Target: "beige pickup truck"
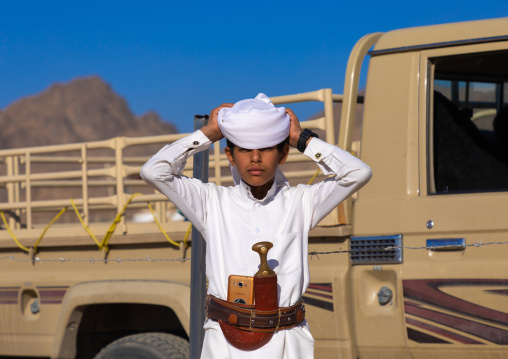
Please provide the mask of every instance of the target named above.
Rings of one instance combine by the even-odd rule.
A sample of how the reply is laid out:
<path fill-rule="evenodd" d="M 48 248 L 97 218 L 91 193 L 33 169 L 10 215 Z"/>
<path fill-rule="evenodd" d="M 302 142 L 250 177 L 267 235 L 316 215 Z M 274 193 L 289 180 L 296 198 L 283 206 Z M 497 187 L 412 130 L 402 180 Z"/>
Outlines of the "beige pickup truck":
<path fill-rule="evenodd" d="M 340 205 L 309 234 L 311 283 L 305 297 L 308 323 L 315 338 L 315 358 L 508 358 L 508 58 L 508 18 L 406 29 L 366 35 L 356 44 L 349 58 L 343 95 L 334 95 L 330 89 L 272 98 L 278 105 L 310 100 L 323 102 L 324 116 L 303 125 L 321 131 L 325 139 L 355 153 L 373 168 L 373 179 L 355 197 Z M 139 138 L 116 138 L 107 141 L 0 151 L 0 356 L 68 358 L 129 358 L 125 353 L 138 351 L 139 358 L 187 358 L 190 310 L 190 251 L 189 224 L 163 196 L 147 187 L 138 175 L 141 166 L 155 149 L 184 135 L 170 135 Z M 298 152 L 292 152 L 284 171 L 293 184 L 313 181 L 318 168 Z M 210 152 L 210 180 L 223 185 L 232 184 L 226 159 L 218 144 Z M 368 58 L 365 96 L 358 97 L 360 66 Z M 341 108 L 340 136 L 335 135 L 333 111 Z M 361 142 L 352 139 L 356 121 L 361 121 Z M 358 103 L 363 102 L 363 116 L 357 116 Z M 186 174 L 191 174 L 193 162 L 187 164 Z"/>

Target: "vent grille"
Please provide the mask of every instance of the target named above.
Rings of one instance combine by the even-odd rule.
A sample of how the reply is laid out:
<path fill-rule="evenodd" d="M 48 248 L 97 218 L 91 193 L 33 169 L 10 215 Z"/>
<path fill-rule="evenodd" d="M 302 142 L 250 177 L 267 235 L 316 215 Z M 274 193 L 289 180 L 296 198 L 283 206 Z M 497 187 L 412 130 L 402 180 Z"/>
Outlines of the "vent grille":
<path fill-rule="evenodd" d="M 402 248 L 397 248 L 386 250 L 385 249 L 389 247 L 400 247 L 402 244 L 402 235 L 396 235 L 394 236 L 364 237 L 352 237 L 350 243 L 351 259 L 352 265 L 367 264 L 393 264 L 402 263 Z"/>

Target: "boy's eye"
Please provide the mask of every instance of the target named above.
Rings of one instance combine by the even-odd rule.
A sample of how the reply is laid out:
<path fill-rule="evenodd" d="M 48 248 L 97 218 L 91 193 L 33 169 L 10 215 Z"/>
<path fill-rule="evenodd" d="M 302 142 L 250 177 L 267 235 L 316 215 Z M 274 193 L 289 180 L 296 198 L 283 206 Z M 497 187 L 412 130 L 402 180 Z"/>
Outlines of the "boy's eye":
<path fill-rule="evenodd" d="M 267 151 L 271 151 L 275 149 L 275 147 L 269 147 L 267 148 L 263 148 L 259 150 L 261 151 L 265 151 L 263 152 Z"/>

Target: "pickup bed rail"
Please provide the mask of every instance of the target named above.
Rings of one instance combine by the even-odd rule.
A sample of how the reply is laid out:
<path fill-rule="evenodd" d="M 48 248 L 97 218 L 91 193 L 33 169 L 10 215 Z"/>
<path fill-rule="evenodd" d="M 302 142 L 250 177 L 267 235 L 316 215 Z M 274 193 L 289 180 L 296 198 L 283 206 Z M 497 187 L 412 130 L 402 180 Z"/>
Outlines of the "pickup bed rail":
<path fill-rule="evenodd" d="M 118 137 L 103 141 L 14 149 L 0 150 L 0 210 L 3 215 L 0 225 L 0 248 L 10 248 L 16 246 L 26 251 L 41 246 L 87 245 L 93 238 L 97 244 L 136 243 L 142 235 L 144 242 L 167 240 L 161 231 L 166 232 L 173 242 L 183 242 L 189 228 L 189 222 L 185 221 L 171 202 L 145 184 L 139 177 L 139 171 L 144 162 L 163 145 L 180 139 L 187 134 L 172 134 L 159 136 L 139 137 Z M 271 98 L 275 104 L 291 103 L 309 101 L 321 101 L 324 106 L 323 117 L 301 122 L 303 127 L 317 129 L 329 143 L 336 143 L 333 115 L 333 103 L 342 101 L 342 95 L 333 95 L 331 89 L 322 89 L 317 91 Z M 307 183 L 317 177 L 323 178 L 316 165 L 293 148 L 284 167 L 284 172 L 292 184 Z M 229 164 L 219 142 L 211 146 L 209 159 L 210 181 L 222 185 L 232 185 Z M 337 208 L 312 232 L 310 236 L 346 236 L 349 229 Z M 192 177 L 193 162 L 190 158 L 183 173 Z M 153 224 L 155 215 L 160 225 Z"/>

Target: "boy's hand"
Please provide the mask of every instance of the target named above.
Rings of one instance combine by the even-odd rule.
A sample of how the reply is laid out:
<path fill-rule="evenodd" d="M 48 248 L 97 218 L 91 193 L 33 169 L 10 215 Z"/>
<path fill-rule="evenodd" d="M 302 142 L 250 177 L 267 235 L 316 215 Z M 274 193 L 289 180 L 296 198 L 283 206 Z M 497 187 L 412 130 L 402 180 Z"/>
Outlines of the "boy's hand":
<path fill-rule="evenodd" d="M 224 103 L 219 106 L 211 111 L 207 125 L 201 128 L 201 130 L 205 136 L 213 142 L 218 141 L 224 137 L 218 125 L 218 115 L 219 111 L 223 108 L 229 108 L 233 107 L 233 103 Z"/>
<path fill-rule="evenodd" d="M 291 146 L 296 148 L 298 140 L 302 131 L 298 118 L 291 109 L 287 108 L 286 107 L 286 112 L 290 117 L 289 143 L 290 145 Z"/>

